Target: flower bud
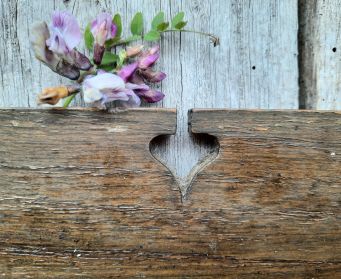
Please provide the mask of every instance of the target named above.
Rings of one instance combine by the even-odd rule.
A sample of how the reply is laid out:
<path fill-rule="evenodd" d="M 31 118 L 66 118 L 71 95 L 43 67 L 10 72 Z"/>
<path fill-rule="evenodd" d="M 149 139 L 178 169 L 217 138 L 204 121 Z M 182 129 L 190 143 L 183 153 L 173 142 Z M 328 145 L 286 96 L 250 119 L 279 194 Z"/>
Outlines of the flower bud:
<path fill-rule="evenodd" d="M 100 45 L 96 43 L 94 47 L 94 55 L 93 60 L 94 58 L 94 62 L 96 65 L 100 65 L 102 61 L 103 56 L 105 51 L 105 47 Z"/>
<path fill-rule="evenodd" d="M 37 104 L 48 104 L 53 105 L 57 104 L 60 99 L 70 96 L 72 94 L 79 92 L 80 88 L 80 87 L 76 85 L 77 86 L 66 86 L 50 87 L 43 89 L 43 90 L 38 96 Z"/>
<path fill-rule="evenodd" d="M 133 57 L 141 53 L 142 49 L 143 49 L 143 45 L 138 45 L 131 47 L 127 47 L 126 53 L 127 57 Z"/>

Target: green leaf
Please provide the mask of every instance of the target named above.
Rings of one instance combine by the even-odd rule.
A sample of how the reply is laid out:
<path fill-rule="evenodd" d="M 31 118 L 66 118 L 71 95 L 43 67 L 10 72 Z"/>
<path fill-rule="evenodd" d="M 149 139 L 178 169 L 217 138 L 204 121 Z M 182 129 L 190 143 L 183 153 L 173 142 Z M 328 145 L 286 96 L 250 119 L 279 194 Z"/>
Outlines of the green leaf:
<path fill-rule="evenodd" d="M 120 37 L 117 37 L 110 39 L 105 42 L 105 47 L 107 48 L 111 48 L 120 41 Z"/>
<path fill-rule="evenodd" d="M 134 35 L 141 35 L 143 30 L 143 16 L 141 12 L 137 12 L 139 13 L 136 13 L 131 23 L 131 33 Z"/>
<path fill-rule="evenodd" d="M 115 69 L 116 65 L 112 64 L 107 64 L 109 65 L 102 65 L 98 66 L 98 69 L 101 69 L 107 72 L 111 72 Z"/>
<path fill-rule="evenodd" d="M 91 34 L 90 24 L 88 24 L 85 30 L 84 35 L 85 47 L 86 45 L 87 49 L 91 50 L 93 49 L 94 39 L 92 32 Z"/>
<path fill-rule="evenodd" d="M 182 21 L 180 22 L 175 25 L 175 29 L 176 29 L 180 30 L 186 26 L 187 22 L 186 20 L 186 22 Z"/>
<path fill-rule="evenodd" d="M 160 39 L 160 34 L 159 32 L 155 30 L 151 30 L 151 31 L 147 33 L 144 37 L 145 40 L 148 41 L 156 41 Z"/>
<path fill-rule="evenodd" d="M 113 23 L 116 25 L 117 29 L 115 38 L 120 38 L 122 33 L 122 22 L 120 14 L 115 14 L 113 18 Z"/>
<path fill-rule="evenodd" d="M 119 58 L 118 55 L 115 54 L 108 51 L 106 51 L 103 56 L 101 64 L 101 66 L 105 65 L 109 65 L 113 64 L 117 62 Z"/>
<path fill-rule="evenodd" d="M 126 52 L 125 50 L 121 50 L 119 53 L 118 58 L 117 67 L 120 68 L 121 68 L 125 61 L 127 57 Z"/>
<path fill-rule="evenodd" d="M 160 31 L 161 32 L 166 30 L 169 26 L 169 22 L 164 22 L 160 24 L 157 26 L 157 31 Z"/>
<path fill-rule="evenodd" d="M 184 15 L 184 12 L 179 12 L 178 14 L 173 17 L 172 22 L 172 28 L 176 28 L 176 25 L 179 23 L 183 21 L 185 13 Z"/>
<path fill-rule="evenodd" d="M 152 23 L 152 28 L 153 30 L 157 30 L 158 26 L 162 23 L 164 22 L 164 12 L 160 12 L 153 18 Z"/>

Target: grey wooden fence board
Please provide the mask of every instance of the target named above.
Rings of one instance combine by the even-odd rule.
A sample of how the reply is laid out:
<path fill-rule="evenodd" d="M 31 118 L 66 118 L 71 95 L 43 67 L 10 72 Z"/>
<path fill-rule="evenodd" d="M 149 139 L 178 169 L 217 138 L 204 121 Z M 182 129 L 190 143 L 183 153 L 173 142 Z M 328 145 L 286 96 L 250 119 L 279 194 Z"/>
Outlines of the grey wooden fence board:
<path fill-rule="evenodd" d="M 211 31 L 220 37 L 221 45 L 215 49 L 210 45 L 207 38 L 190 34 L 168 34 L 161 40 L 162 58 L 158 67 L 167 73 L 169 77 L 160 85 L 166 96 L 165 101 L 155 106 L 168 107 L 176 107 L 178 111 L 178 127 L 177 134 L 155 148 L 155 152 L 180 176 L 184 177 L 200 157 L 207 152 L 208 146 L 193 146 L 194 140 L 188 133 L 187 120 L 187 111 L 191 108 L 281 108 L 285 109 L 298 108 L 297 26 L 297 0 L 247 0 L 239 1 L 233 0 L 185 1 L 143 0 L 123 1 L 119 0 L 95 1 L 17 0 L 13 1 L 5 0 L 0 3 L 1 12 L 0 51 L 1 56 L 0 107 L 35 107 L 35 95 L 44 87 L 67 83 L 66 79 L 59 77 L 35 60 L 28 41 L 29 27 L 32 22 L 40 20 L 48 20 L 53 9 L 71 10 L 83 25 L 100 11 L 105 10 L 122 13 L 126 25 L 136 11 L 142 11 L 147 19 L 151 19 L 161 8 L 169 18 L 181 10 L 185 11 L 189 22 L 188 29 Z M 75 104 L 84 105 L 79 97 Z"/>
<path fill-rule="evenodd" d="M 300 17 L 301 42 L 300 47 L 302 55 L 300 60 L 301 64 L 301 76 L 300 80 L 302 100 L 306 109 L 341 109 L 341 20 L 341 2 L 336 0 L 326 0 L 322 1 L 316 0 L 310 1 L 300 0 L 300 6 L 301 10 Z"/>

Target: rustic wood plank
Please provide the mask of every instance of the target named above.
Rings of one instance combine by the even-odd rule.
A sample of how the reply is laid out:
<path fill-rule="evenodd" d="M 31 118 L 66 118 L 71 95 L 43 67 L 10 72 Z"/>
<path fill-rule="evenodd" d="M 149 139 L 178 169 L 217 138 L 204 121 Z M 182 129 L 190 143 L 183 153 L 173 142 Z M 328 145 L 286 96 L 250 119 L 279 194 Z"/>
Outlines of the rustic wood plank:
<path fill-rule="evenodd" d="M 3 0 L 0 5 L 0 57 L 0 107 L 36 107 L 36 95 L 42 88 L 69 82 L 53 73 L 36 61 L 29 47 L 29 27 L 34 21 L 49 20 L 51 13 L 54 9 L 67 10 L 73 13 L 84 26 L 100 11 L 120 12 L 123 16 L 126 31 L 130 20 L 137 11 L 142 11 L 148 21 L 160 10 L 165 10 L 168 20 L 179 11 L 185 11 L 188 22 L 188 29 L 213 32 L 221 38 L 221 46 L 213 49 L 207 38 L 190 34 L 168 34 L 162 41 L 162 58 L 158 67 L 167 73 L 168 77 L 162 84 L 161 88 L 166 94 L 165 100 L 157 106 L 172 108 L 176 107 L 178 111 L 177 134 L 155 148 L 155 152 L 178 176 L 183 178 L 211 148 L 200 143 L 188 133 L 187 122 L 187 111 L 191 108 L 294 108 L 298 108 L 297 31 L 297 0 L 254 0 L 240 1 L 210 0 L 206 1 L 148 0 L 123 1 L 119 0 L 71 0 L 67 1 L 45 0 Z M 77 97 L 75 106 L 84 106 L 81 97 Z M 180 159 L 180 154 L 184 154 L 186 159 Z"/>
<path fill-rule="evenodd" d="M 303 108 L 312 109 L 330 110 L 341 109 L 341 78 L 340 74 L 341 70 L 341 61 L 340 57 L 341 49 L 340 45 L 341 41 L 340 33 L 341 27 L 341 1 L 329 0 L 322 1 L 314 0 L 310 1 L 300 0 L 300 70 L 301 102 Z"/>
<path fill-rule="evenodd" d="M 262 0 L 242 1 L 211 0 L 206 1 L 190 0 L 192 1 L 169 1 L 173 4 L 168 6 L 168 1 L 161 1 L 163 9 L 169 10 L 169 18 L 181 10 L 185 11 L 188 19 L 188 29 L 193 29 L 205 32 L 209 31 L 214 33 L 220 37 L 221 45 L 215 48 L 208 44 L 207 38 L 191 34 L 174 35 L 165 37 L 162 46 L 163 51 L 162 68 L 170 75 L 161 86 L 167 95 L 162 105 L 166 107 L 176 107 L 178 112 L 178 127 L 176 135 L 165 141 L 156 152 L 179 177 L 184 179 L 201 158 L 212 150 L 210 145 L 206 145 L 188 133 L 188 110 L 192 108 L 266 108 L 298 109 L 298 99 L 297 38 L 297 1 L 266 1 Z"/>
<path fill-rule="evenodd" d="M 176 182 L 165 168 L 154 160 L 149 151 L 149 140 L 160 134 L 171 134 L 175 132 L 176 116 L 173 110 L 136 109 L 112 114 L 86 110 L 4 110 L 0 111 L 0 242 L 0 275 L 6 278 L 64 278 L 68 277 L 107 278 L 117 277 L 128 278 L 144 277 L 151 278 L 218 278 L 337 278 L 341 273 L 340 201 L 341 193 L 341 114 L 336 112 L 260 111 L 195 110 L 191 112 L 191 129 L 193 133 L 209 133 L 219 139 L 220 149 L 217 158 L 196 176 L 186 196 L 183 200 Z"/>

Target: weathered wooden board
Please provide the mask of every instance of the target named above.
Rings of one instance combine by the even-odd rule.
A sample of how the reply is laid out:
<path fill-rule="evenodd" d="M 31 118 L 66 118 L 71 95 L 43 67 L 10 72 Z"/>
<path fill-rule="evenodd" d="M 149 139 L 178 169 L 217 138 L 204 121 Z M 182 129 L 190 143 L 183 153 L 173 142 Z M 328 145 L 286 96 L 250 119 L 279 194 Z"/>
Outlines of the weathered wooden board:
<path fill-rule="evenodd" d="M 308 1 L 304 0 L 300 0 L 300 79 L 301 101 L 302 107 L 310 109 L 341 109 L 341 27 L 341 2 L 337 0 L 323 0 L 325 1 L 314 0 Z"/>
<path fill-rule="evenodd" d="M 175 132 L 176 116 L 174 111 L 140 109 L 111 114 L 93 111 L 69 110 L 0 110 L 0 275 L 5 278 L 110 278 L 114 277 L 179 278 L 336 278 L 341 275 L 341 225 L 340 221 L 341 175 L 341 114 L 334 112 L 193 110 L 190 115 L 192 133 L 208 133 L 218 138 L 220 148 L 216 158 L 196 176 L 184 199 L 168 170 L 155 160 L 149 152 L 149 141 L 158 134 L 171 134 Z"/>
<path fill-rule="evenodd" d="M 193 108 L 248 108 L 297 109 L 298 105 L 297 26 L 297 0 L 208 0 L 204 1 L 192 0 L 183 1 L 175 0 L 79 0 L 60 1 L 52 0 L 1 0 L 0 8 L 0 107 L 36 107 L 36 96 L 42 88 L 69 82 L 53 73 L 36 60 L 29 46 L 29 27 L 33 22 L 43 20 L 49 21 L 51 13 L 54 9 L 67 10 L 75 15 L 83 27 L 101 11 L 118 12 L 122 14 L 127 37 L 131 18 L 136 12 L 142 11 L 146 19 L 145 29 L 147 30 L 152 19 L 160 10 L 164 10 L 169 20 L 178 12 L 184 10 L 188 23 L 187 29 L 213 33 L 220 37 L 221 45 L 214 49 L 206 37 L 187 33 L 165 35 L 161 42 L 162 55 L 158 67 L 169 75 L 160 87 L 167 97 L 158 106 L 172 108 L 176 107 L 178 111 L 177 133 L 154 150 L 180 177 L 184 177 L 200 158 L 210 150 L 204 145 L 200 145 L 187 131 L 187 110 Z M 84 106 L 82 99 L 77 97 L 76 106 Z M 182 153 L 186 159 L 179 159 Z"/>

